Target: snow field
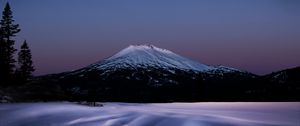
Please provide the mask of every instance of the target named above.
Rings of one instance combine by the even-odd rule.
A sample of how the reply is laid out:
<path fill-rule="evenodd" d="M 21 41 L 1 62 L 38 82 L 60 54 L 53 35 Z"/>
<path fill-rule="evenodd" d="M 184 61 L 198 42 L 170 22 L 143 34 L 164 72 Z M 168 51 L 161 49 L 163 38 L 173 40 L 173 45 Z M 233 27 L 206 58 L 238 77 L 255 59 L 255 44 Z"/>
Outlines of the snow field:
<path fill-rule="evenodd" d="M 248 102 L 216 103 L 210 102 L 212 103 L 169 103 L 147 104 L 123 103 L 103 103 L 104 107 L 93 107 L 80 105 L 72 103 L 31 103 L 9 104 L 4 104 L 0 105 L 0 125 L 3 126 L 300 126 L 300 102 L 268 102 L 264 103 Z"/>

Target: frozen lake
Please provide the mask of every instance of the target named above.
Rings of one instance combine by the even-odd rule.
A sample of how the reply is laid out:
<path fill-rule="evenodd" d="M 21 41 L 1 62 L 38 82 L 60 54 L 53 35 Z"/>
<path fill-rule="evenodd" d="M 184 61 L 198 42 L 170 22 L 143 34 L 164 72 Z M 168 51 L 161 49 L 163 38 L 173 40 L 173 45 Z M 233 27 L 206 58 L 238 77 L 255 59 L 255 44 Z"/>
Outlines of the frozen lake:
<path fill-rule="evenodd" d="M 175 103 L 145 104 L 123 103 L 103 103 L 104 107 L 92 107 L 69 103 L 34 103 L 0 104 L 0 126 L 300 126 L 300 102 L 267 102 L 263 103 L 251 102 L 234 102 L 230 103 L 222 102 L 220 103 L 208 102 L 202 103 Z"/>

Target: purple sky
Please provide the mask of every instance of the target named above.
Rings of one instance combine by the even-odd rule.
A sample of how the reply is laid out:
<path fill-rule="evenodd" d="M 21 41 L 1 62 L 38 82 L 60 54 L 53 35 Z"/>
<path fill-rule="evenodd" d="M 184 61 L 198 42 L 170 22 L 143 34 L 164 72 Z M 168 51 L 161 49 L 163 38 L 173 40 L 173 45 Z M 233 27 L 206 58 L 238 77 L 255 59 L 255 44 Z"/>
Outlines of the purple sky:
<path fill-rule="evenodd" d="M 131 44 L 143 44 L 148 43 L 163 48 L 168 49 L 176 53 L 190 58 L 205 64 L 216 65 L 221 64 L 259 74 L 265 74 L 274 71 L 297 66 L 300 66 L 300 0 L 201 0 L 125 0 L 116 1 L 112 0 L 10 0 L 11 5 L 16 23 L 20 24 L 22 31 L 17 35 L 17 48 L 25 38 L 33 51 L 34 64 L 37 69 L 35 73 L 37 75 L 67 71 L 77 69 L 108 57 Z M 1 0 L 0 4 L 3 9 L 6 0 Z"/>

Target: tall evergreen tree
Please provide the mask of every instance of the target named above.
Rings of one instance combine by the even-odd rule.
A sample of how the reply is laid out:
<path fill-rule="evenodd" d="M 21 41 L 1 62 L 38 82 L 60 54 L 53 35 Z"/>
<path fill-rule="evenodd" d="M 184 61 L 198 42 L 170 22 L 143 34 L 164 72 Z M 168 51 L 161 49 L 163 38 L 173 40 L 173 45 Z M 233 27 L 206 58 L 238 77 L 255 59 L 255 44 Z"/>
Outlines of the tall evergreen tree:
<path fill-rule="evenodd" d="M 3 83 L 4 79 L 8 77 L 9 76 L 7 76 L 9 72 L 7 68 L 9 68 L 5 65 L 7 65 L 6 54 L 7 54 L 6 51 L 5 47 L 6 47 L 3 37 L 2 32 L 1 26 L 0 28 L 0 78 L 2 85 L 4 82 Z"/>
<path fill-rule="evenodd" d="M 16 50 L 14 47 L 15 40 L 14 42 L 13 38 L 16 34 L 16 33 L 20 32 L 19 26 L 18 24 L 14 24 L 14 22 L 11 9 L 9 3 L 6 3 L 5 7 L 2 14 L 2 18 L 0 22 L 0 76 L 1 82 L 4 83 L 8 81 L 13 76 L 15 65 L 14 63 L 16 62 L 14 58 L 14 53 L 15 55 Z"/>
<path fill-rule="evenodd" d="M 33 66 L 32 57 L 31 52 L 26 41 L 27 40 L 25 40 L 21 47 L 21 48 L 18 54 L 18 62 L 19 66 L 17 70 L 17 76 L 21 78 L 18 78 L 19 80 L 25 82 L 23 81 L 27 81 L 32 75 L 32 72 L 35 70 Z"/>

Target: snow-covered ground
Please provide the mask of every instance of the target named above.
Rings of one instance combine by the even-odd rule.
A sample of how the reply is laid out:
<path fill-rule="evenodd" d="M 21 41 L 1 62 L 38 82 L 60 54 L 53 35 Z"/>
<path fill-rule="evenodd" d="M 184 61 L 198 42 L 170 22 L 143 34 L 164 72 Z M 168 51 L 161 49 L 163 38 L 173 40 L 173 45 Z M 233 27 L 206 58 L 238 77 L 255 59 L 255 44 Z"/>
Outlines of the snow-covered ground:
<path fill-rule="evenodd" d="M 104 107 L 92 107 L 69 103 L 39 103 L 5 104 L 0 104 L 0 126 L 300 126 L 300 102 L 269 102 L 265 103 L 245 102 L 233 102 L 231 103 L 173 103 L 151 104 L 116 103 L 104 103 Z"/>

